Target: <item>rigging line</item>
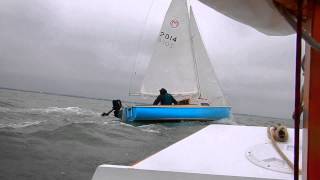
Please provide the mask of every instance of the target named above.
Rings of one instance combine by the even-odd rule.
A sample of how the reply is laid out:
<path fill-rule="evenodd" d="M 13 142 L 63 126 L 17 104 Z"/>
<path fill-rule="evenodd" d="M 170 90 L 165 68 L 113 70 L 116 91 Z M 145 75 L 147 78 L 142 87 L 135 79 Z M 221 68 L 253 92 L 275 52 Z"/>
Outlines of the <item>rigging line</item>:
<path fill-rule="evenodd" d="M 195 73 L 197 82 L 197 88 L 199 92 L 199 97 L 198 97 L 199 99 L 202 98 L 201 91 L 199 75 L 197 62 L 197 58 L 196 58 L 194 49 L 194 45 L 193 38 L 194 40 L 194 35 L 191 29 L 191 13 L 192 9 L 190 6 L 190 13 L 188 13 L 189 23 L 189 29 L 191 45 L 192 54 L 193 58 L 194 64 Z M 186 5 L 188 9 L 188 5 L 186 1 Z"/>
<path fill-rule="evenodd" d="M 271 141 L 271 143 L 272 145 L 280 156 L 287 164 L 293 171 L 294 169 L 294 165 L 287 156 L 281 149 L 278 145 L 276 141 L 278 141 L 274 138 L 276 137 L 281 138 L 278 136 L 280 135 L 275 133 L 275 128 L 277 128 L 276 126 L 271 128 L 270 125 L 267 129 L 267 133 L 268 137 Z M 299 174 L 303 173 L 302 172 L 299 168 Z M 278 128 L 280 127 L 279 125 Z"/>
<path fill-rule="evenodd" d="M 297 5 L 297 12 L 296 16 L 297 20 L 296 29 L 297 33 L 296 42 L 296 64 L 295 85 L 295 106 L 294 115 L 295 125 L 294 130 L 295 134 L 294 139 L 294 180 L 299 180 L 299 140 L 300 120 L 300 114 L 301 110 L 300 97 L 301 76 L 301 58 L 302 28 L 302 8 L 303 0 L 298 0 L 296 1 Z"/>
<path fill-rule="evenodd" d="M 145 15 L 144 24 L 145 22 L 144 27 L 140 34 L 139 41 L 140 41 L 137 54 L 134 62 L 133 68 L 133 72 L 131 74 L 129 85 L 129 93 L 128 91 L 129 96 L 133 95 L 138 96 L 136 95 L 141 93 L 131 92 L 131 89 L 133 81 L 134 76 L 138 75 L 137 74 L 136 71 L 137 61 L 139 57 L 142 45 L 143 33 L 144 32 L 145 32 L 147 25 L 147 21 L 149 18 L 151 10 L 154 4 L 154 1 L 156 0 L 152 0 L 150 7 L 148 9 L 146 17 Z"/>

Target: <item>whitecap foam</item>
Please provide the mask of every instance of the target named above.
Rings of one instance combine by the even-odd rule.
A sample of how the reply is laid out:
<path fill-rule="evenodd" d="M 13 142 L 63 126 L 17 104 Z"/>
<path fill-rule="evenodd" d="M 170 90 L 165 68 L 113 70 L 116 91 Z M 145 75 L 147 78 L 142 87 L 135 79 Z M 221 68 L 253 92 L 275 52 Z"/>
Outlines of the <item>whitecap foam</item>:
<path fill-rule="evenodd" d="M 160 134 L 161 132 L 159 130 L 149 129 L 141 129 L 142 131 L 150 133 Z"/>
<path fill-rule="evenodd" d="M 152 133 L 156 133 L 157 134 L 161 133 L 160 130 L 154 128 L 156 127 L 153 125 L 143 125 L 138 127 L 142 130 L 141 131 Z"/>
<path fill-rule="evenodd" d="M 126 123 L 119 121 L 120 125 L 128 127 L 131 127 L 136 128 L 136 127 L 127 123 Z"/>
<path fill-rule="evenodd" d="M 44 121 L 36 121 L 30 122 L 26 121 L 26 122 L 17 123 L 1 124 L 0 123 L 0 128 L 8 128 L 6 127 L 15 128 L 22 128 L 30 126 L 37 125 L 43 122 Z"/>
<path fill-rule="evenodd" d="M 48 114 L 51 113 L 57 113 L 68 114 L 85 115 L 92 115 L 99 116 L 100 114 L 100 113 L 85 109 L 83 109 L 79 107 L 67 107 L 63 108 L 59 107 L 50 107 L 46 108 L 34 108 L 29 110 L 32 112 L 36 112 Z"/>

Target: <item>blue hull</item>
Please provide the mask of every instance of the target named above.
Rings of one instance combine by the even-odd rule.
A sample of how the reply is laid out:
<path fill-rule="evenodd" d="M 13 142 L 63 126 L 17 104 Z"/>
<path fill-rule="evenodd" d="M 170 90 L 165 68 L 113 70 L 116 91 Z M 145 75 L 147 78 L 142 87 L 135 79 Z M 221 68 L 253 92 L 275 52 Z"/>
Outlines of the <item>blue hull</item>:
<path fill-rule="evenodd" d="M 130 107 L 125 107 L 123 111 L 122 119 L 124 122 L 147 121 L 153 121 L 188 120 L 203 120 L 207 121 L 212 120 L 216 120 L 230 117 L 231 107 L 225 106 L 216 106 L 218 107 L 210 106 L 134 106 Z"/>

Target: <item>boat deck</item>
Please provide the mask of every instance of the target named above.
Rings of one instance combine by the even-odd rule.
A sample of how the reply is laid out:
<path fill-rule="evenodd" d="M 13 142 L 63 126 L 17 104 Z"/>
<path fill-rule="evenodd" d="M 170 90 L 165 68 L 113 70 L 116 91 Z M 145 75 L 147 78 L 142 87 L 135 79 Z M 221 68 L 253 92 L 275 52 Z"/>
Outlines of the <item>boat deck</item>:
<path fill-rule="evenodd" d="M 261 167 L 251 162 L 246 155 L 249 150 L 256 146 L 263 145 L 267 145 L 270 141 L 267 136 L 267 127 L 220 125 L 214 124 L 207 127 L 159 152 L 132 166 L 126 167 L 120 167 L 116 166 L 104 165 L 98 167 L 92 180 L 111 179 L 122 179 L 118 177 L 129 179 L 137 179 L 138 176 L 142 179 L 193 179 L 215 179 L 231 180 L 254 179 L 275 179 L 290 180 L 294 178 L 292 172 L 286 173 L 280 172 Z M 263 157 L 267 160 L 276 160 L 280 159 L 278 165 L 282 165 L 280 156 L 271 148 L 265 152 L 261 151 L 260 155 L 265 156 L 270 153 L 274 156 L 271 158 Z M 288 129 L 289 135 L 289 139 L 288 143 L 282 143 L 282 145 L 290 145 L 282 147 L 290 147 L 293 143 L 293 129 Z M 289 159 L 293 160 L 293 149 L 288 148 L 286 152 Z"/>

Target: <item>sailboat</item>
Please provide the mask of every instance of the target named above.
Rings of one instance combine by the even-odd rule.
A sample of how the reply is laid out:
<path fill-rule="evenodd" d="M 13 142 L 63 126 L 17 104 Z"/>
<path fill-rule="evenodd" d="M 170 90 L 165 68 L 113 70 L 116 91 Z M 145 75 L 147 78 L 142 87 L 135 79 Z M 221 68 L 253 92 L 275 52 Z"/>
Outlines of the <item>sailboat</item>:
<path fill-rule="evenodd" d="M 130 106 L 123 109 L 122 119 L 124 122 L 143 121 L 160 121 L 183 120 L 216 120 L 230 117 L 231 107 L 227 105 L 218 81 L 203 42 L 191 7 L 189 11 L 187 1 L 183 0 L 173 0 L 170 5 L 165 16 L 158 39 L 154 47 L 154 51 L 151 57 L 150 62 L 140 89 L 139 95 L 157 97 L 161 88 L 167 89 L 174 97 L 188 99 L 188 105 L 162 106 Z"/>
<path fill-rule="evenodd" d="M 182 140 L 131 166 L 124 166 L 105 164 L 98 166 L 91 180 L 99 180 L 108 179 L 112 180 L 125 179 L 182 179 L 186 180 L 197 179 L 207 180 L 212 179 L 237 180 L 253 180 L 298 179 L 319 180 L 320 173 L 318 169 L 319 159 L 319 121 L 320 113 L 316 110 L 320 105 L 320 101 L 318 97 L 320 84 L 318 80 L 320 76 L 320 53 L 319 49 L 320 31 L 319 27 L 320 21 L 320 4 L 313 1 L 254 1 L 250 0 L 232 1 L 199 0 L 216 10 L 238 21 L 246 24 L 265 34 L 285 36 L 292 33 L 288 22 L 297 28 L 297 43 L 296 47 L 297 71 L 296 77 L 300 77 L 301 62 L 301 42 L 302 36 L 306 41 L 306 52 L 304 74 L 305 72 L 304 97 L 305 107 L 303 111 L 304 115 L 304 129 L 299 128 L 299 115 L 295 117 L 295 129 L 288 129 L 289 135 L 288 142 L 278 143 L 294 162 L 294 170 L 290 169 L 290 173 L 284 171 L 280 171 L 280 167 L 288 166 L 279 155 L 279 151 L 271 148 L 269 135 L 266 131 L 270 128 L 264 127 L 229 125 L 210 125 Z M 300 92 L 300 82 L 298 78 L 296 100 L 300 100 L 297 96 Z M 303 16 L 306 23 L 310 29 L 304 29 L 302 25 Z M 301 142 L 303 150 L 299 152 L 299 141 Z M 283 15 L 276 11 L 277 7 Z M 296 103 L 297 108 L 302 104 Z M 308 14 L 307 18 L 303 13 Z M 300 156 L 303 162 L 299 161 Z M 298 150 L 293 153 L 293 149 Z M 298 169 L 302 167 L 302 172 Z M 303 4 L 307 4 L 304 8 Z"/>

